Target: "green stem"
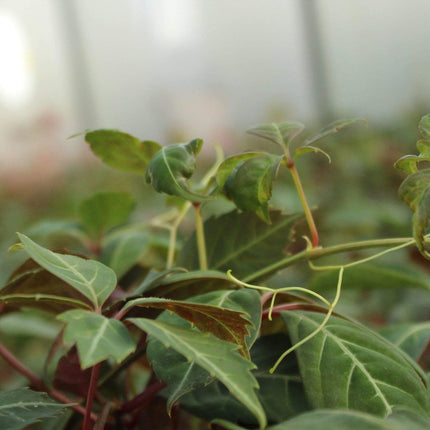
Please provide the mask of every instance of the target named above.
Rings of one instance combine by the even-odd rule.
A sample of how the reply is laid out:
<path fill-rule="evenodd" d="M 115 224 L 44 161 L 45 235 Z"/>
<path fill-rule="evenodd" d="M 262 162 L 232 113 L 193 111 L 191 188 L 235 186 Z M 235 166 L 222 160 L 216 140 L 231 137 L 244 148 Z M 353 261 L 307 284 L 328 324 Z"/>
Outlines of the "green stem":
<path fill-rule="evenodd" d="M 305 193 L 299 176 L 298 172 L 294 163 L 291 159 L 288 152 L 286 153 L 287 159 L 287 166 L 291 174 L 302 205 L 304 209 L 305 215 L 310 231 L 312 239 L 312 247 L 314 248 L 318 246 L 319 241 L 319 237 L 315 222 L 313 218 L 312 212 L 307 201 Z"/>
<path fill-rule="evenodd" d="M 169 245 L 167 261 L 166 268 L 168 269 L 172 268 L 174 262 L 176 246 L 177 233 L 179 226 L 183 220 L 187 213 L 191 205 L 191 202 L 186 202 L 171 226 L 169 228 L 170 232 Z"/>
<path fill-rule="evenodd" d="M 415 243 L 413 238 L 410 237 L 400 238 L 378 239 L 347 243 L 323 248 L 321 247 L 304 250 L 296 254 L 287 257 L 273 264 L 253 273 L 242 280 L 245 282 L 251 282 L 275 272 L 288 267 L 298 262 L 318 259 L 327 256 L 335 254 L 366 249 L 386 247 L 392 247 L 407 244 L 409 241 L 411 245 Z"/>
<path fill-rule="evenodd" d="M 201 205 L 202 204 L 198 203 L 193 204 L 195 211 L 196 235 L 199 261 L 201 270 L 207 270 L 208 268 L 206 249 L 204 230 L 203 221 L 201 214 Z"/>

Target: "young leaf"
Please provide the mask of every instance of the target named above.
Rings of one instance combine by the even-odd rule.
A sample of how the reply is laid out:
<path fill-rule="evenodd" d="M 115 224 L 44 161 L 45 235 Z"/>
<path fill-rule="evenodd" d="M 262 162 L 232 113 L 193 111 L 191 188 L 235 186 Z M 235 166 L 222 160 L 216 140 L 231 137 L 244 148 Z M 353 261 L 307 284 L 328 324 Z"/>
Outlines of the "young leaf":
<path fill-rule="evenodd" d="M 391 416 L 387 419 L 383 419 L 369 413 L 361 412 L 352 410 L 332 409 L 323 409 L 302 414 L 292 419 L 267 428 L 267 430 L 333 430 L 337 429 L 364 430 L 425 430 L 429 427 L 429 422 L 421 417 L 396 413 Z"/>
<path fill-rule="evenodd" d="M 424 161 L 430 161 L 430 141 L 426 140 L 419 140 L 416 145 L 418 150 L 420 154 L 418 156 L 414 155 L 407 155 L 400 158 L 394 165 L 397 168 L 404 171 L 409 174 L 414 173 L 418 171 L 418 163 Z"/>
<path fill-rule="evenodd" d="M 420 133 L 425 140 L 430 140 L 430 114 L 426 114 L 428 115 L 423 116 L 420 121 L 418 125 L 418 129 Z"/>
<path fill-rule="evenodd" d="M 250 370 L 255 366 L 239 354 L 235 345 L 193 330 L 142 318 L 133 318 L 128 320 L 144 331 L 156 338 L 168 347 L 174 349 L 188 359 L 204 369 L 212 376 L 220 380 L 239 401 L 248 408 L 257 419 L 261 428 L 266 427 L 266 419 L 263 409 L 254 390 L 259 387 Z"/>
<path fill-rule="evenodd" d="M 200 139 L 195 139 L 186 144 L 175 144 L 164 147 L 153 157 L 148 166 L 145 175 L 147 183 L 150 183 L 157 192 L 164 193 L 180 197 L 193 202 L 201 202 L 213 199 L 207 196 L 201 195 L 196 193 L 189 188 L 187 181 L 192 175 L 195 169 L 195 158 L 200 151 L 203 141 Z"/>
<path fill-rule="evenodd" d="M 135 350 L 136 345 L 134 340 L 124 325 L 119 320 L 107 318 L 97 313 L 80 310 L 71 310 L 59 315 L 57 318 L 67 324 L 64 334 L 64 342 L 76 342 L 82 369 L 88 368 L 110 357 L 119 363 L 131 353 Z"/>
<path fill-rule="evenodd" d="M 68 405 L 59 403 L 50 397 L 45 393 L 32 391 L 25 388 L 20 388 L 9 391 L 0 392 L 0 428 L 6 430 L 21 430 L 32 424 L 40 421 L 45 418 L 54 417 L 63 411 Z"/>
<path fill-rule="evenodd" d="M 102 161 L 111 167 L 123 171 L 143 174 L 153 156 L 161 149 L 161 145 L 152 141 L 141 141 L 137 138 L 126 133 L 116 130 L 101 129 L 89 132 L 85 134 L 85 141 L 90 144 L 91 149 L 95 155 L 102 159 Z"/>
<path fill-rule="evenodd" d="M 306 153 L 320 153 L 327 157 L 327 158 L 330 164 L 331 162 L 331 158 L 328 153 L 317 147 L 311 146 L 307 145 L 309 146 L 302 146 L 296 149 L 294 153 L 294 160 L 297 160 L 298 157 Z"/>
<path fill-rule="evenodd" d="M 273 182 L 277 174 L 282 157 L 269 154 L 262 154 L 241 162 L 235 166 L 227 178 L 224 184 L 223 190 L 226 196 L 234 202 L 238 208 L 244 211 L 250 211 L 254 212 L 265 222 L 270 224 L 269 208 L 268 203 L 272 195 Z"/>
<path fill-rule="evenodd" d="M 250 316 L 246 313 L 221 307 L 221 305 L 213 305 L 203 304 L 181 301 L 177 301 L 161 298 L 151 297 L 149 298 L 143 298 L 130 301 L 124 306 L 123 310 L 136 306 L 148 307 L 168 310 L 191 322 L 194 325 L 202 332 L 209 332 L 219 338 L 236 344 L 239 348 L 240 353 L 248 359 L 250 355 L 244 338 L 250 334 L 248 328 L 251 323 L 246 317 Z"/>
<path fill-rule="evenodd" d="M 248 130 L 248 133 L 252 134 L 271 141 L 274 143 L 279 145 L 283 148 L 287 148 L 291 140 L 302 132 L 304 128 L 304 125 L 298 122 L 282 122 L 280 123 L 276 123 L 266 124 L 254 127 Z"/>
<path fill-rule="evenodd" d="M 82 223 L 91 234 L 96 237 L 105 232 L 109 229 L 118 225 L 126 221 L 130 214 L 135 204 L 133 197 L 129 194 L 125 192 L 116 192 L 108 191 L 96 194 L 81 203 L 79 209 L 79 213 Z"/>
<path fill-rule="evenodd" d="M 301 218 L 301 214 L 286 215 L 273 211 L 271 215 L 272 224 L 268 225 L 253 214 L 233 211 L 218 217 L 209 218 L 204 224 L 209 269 L 223 271 L 231 270 L 236 277 L 249 279 L 260 269 L 275 263 L 284 257 L 284 250 L 293 237 L 295 223 Z M 178 264 L 191 270 L 199 269 L 199 264 L 197 256 L 195 235 L 192 235 L 183 248 L 178 258 Z"/>
<path fill-rule="evenodd" d="M 430 253 L 426 248 L 424 236 L 430 220 L 430 169 L 424 169 L 414 173 L 406 178 L 399 187 L 399 195 L 409 206 L 414 213 L 412 221 L 413 227 L 413 234 L 418 248 L 424 257 L 430 260 Z"/>
<path fill-rule="evenodd" d="M 391 342 L 404 351 L 414 360 L 416 361 L 420 358 L 430 340 L 430 322 L 422 322 L 420 323 L 413 323 L 395 324 L 382 327 L 379 331 L 379 333 Z"/>
<path fill-rule="evenodd" d="M 23 234 L 17 233 L 25 249 L 30 257 L 51 273 L 73 287 L 86 297 L 93 304 L 95 308 L 100 308 L 115 288 L 117 282 L 115 274 L 111 269 L 101 263 L 92 260 L 88 260 L 72 255 L 65 255 L 53 252 L 37 244 Z"/>
<path fill-rule="evenodd" d="M 312 145 L 316 142 L 328 136 L 336 133 L 342 129 L 352 124 L 359 122 L 368 123 L 364 119 L 358 118 L 354 118 L 352 119 L 338 120 L 331 123 L 326 126 L 315 135 L 308 138 L 304 141 L 302 146 L 308 146 Z"/>
<path fill-rule="evenodd" d="M 395 407 L 404 407 L 428 419 L 430 418 L 430 402 L 425 384 L 426 376 L 418 366 L 402 351 L 374 332 L 360 325 L 332 316 L 328 324 L 315 336 L 296 350 L 297 357 L 307 396 L 313 408 L 341 408 L 361 410 L 383 417 L 389 416 Z M 300 311 L 281 312 L 293 344 L 298 342 L 317 328 L 324 318 L 324 314 Z"/>

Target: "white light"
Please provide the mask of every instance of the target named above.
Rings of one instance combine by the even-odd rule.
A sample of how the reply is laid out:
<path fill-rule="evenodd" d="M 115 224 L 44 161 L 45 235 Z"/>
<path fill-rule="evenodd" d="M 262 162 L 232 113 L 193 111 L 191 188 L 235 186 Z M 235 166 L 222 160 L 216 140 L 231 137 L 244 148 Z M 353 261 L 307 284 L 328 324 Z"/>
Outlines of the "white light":
<path fill-rule="evenodd" d="M 17 20 L 7 13 L 0 11 L 0 102 L 11 107 L 17 107 L 26 103 L 31 95 L 33 83 L 28 50 L 25 43 L 23 32 Z"/>

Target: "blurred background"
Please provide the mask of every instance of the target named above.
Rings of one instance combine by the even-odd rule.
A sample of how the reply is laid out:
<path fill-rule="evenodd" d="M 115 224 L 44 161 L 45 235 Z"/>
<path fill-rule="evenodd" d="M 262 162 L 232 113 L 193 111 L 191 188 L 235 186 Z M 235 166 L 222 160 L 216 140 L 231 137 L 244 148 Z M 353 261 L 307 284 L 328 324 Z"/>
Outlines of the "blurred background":
<path fill-rule="evenodd" d="M 246 129 L 260 122 L 293 119 L 314 127 L 335 119 L 358 116 L 368 120 L 368 128 L 356 128 L 339 139 L 352 144 L 335 146 L 334 168 L 312 171 L 319 177 L 315 192 L 319 197 L 325 181 L 337 178 L 326 194 L 326 201 L 347 211 L 361 223 L 385 213 L 400 224 L 410 215 L 397 199 L 396 188 L 403 177 L 392 169 L 393 160 L 409 152 L 415 152 L 416 128 L 419 118 L 430 110 L 430 27 L 428 23 L 430 4 L 427 0 L 362 0 L 358 1 L 326 0 L 0 0 L 0 207 L 1 239 L 10 240 L 14 232 L 45 216 L 70 215 L 82 195 L 86 197 L 90 191 L 128 186 L 128 181 L 138 188 L 143 187 L 143 180 L 117 174 L 97 160 L 80 137 L 68 140 L 69 136 L 87 129 L 116 128 L 144 139 L 152 139 L 164 144 L 200 137 L 207 142 L 219 141 L 227 154 L 246 148 Z M 357 194 L 379 206 L 363 203 L 359 212 L 355 209 Z M 381 207 L 381 200 L 387 195 L 385 184 L 392 188 L 389 204 Z M 358 188 L 346 195 L 342 190 L 349 183 Z M 364 210 L 373 211 L 366 219 Z M 208 158 L 213 154 L 208 144 Z M 320 197 L 314 203 L 321 205 Z"/>

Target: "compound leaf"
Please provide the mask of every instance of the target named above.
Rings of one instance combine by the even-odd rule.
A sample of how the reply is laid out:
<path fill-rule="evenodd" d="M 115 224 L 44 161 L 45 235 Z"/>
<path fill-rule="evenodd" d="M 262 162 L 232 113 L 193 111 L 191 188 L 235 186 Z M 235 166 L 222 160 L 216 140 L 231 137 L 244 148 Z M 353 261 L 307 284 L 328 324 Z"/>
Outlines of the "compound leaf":
<path fill-rule="evenodd" d="M 25 250 L 30 256 L 34 260 L 48 271 L 76 289 L 87 298 L 96 308 L 100 308 L 115 288 L 117 282 L 115 274 L 111 269 L 99 262 L 91 260 L 86 260 L 80 257 L 55 253 L 37 244 L 23 234 L 17 233 Z"/>
<path fill-rule="evenodd" d="M 110 357 L 112 357 L 118 364 L 126 357 L 135 350 L 136 345 L 134 340 L 122 322 L 112 318 L 108 318 L 97 313 L 80 310 L 71 310 L 59 315 L 57 318 L 67 324 L 64 334 L 64 342 L 76 342 L 80 361 L 82 369 L 88 368 Z"/>
<path fill-rule="evenodd" d="M 97 156 L 106 164 L 118 170 L 136 173 L 143 174 L 153 156 L 161 149 L 161 145 L 152 141 L 141 141 L 137 138 L 129 134 L 117 130 L 101 129 L 88 132 L 85 135 L 85 139 L 93 152 Z"/>

